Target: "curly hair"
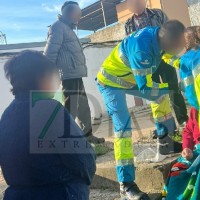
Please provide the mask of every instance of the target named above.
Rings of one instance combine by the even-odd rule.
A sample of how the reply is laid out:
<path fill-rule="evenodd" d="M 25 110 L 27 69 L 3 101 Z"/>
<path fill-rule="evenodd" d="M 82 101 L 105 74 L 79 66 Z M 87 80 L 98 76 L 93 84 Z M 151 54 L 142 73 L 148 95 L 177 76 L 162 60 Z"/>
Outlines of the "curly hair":
<path fill-rule="evenodd" d="M 186 45 L 186 49 L 189 50 L 193 48 L 196 48 L 199 44 L 200 46 L 200 26 L 192 26 L 187 28 L 186 27 L 185 33 Z"/>
<path fill-rule="evenodd" d="M 38 51 L 34 51 L 26 50 L 13 57 L 6 62 L 4 66 L 4 70 L 6 78 L 9 80 L 12 87 L 11 92 L 12 90 L 13 95 L 17 95 L 17 94 L 22 92 L 34 90 L 38 90 L 39 88 L 39 81 L 47 74 L 51 73 L 55 73 L 57 70 L 56 66 L 46 57 L 39 52 Z"/>

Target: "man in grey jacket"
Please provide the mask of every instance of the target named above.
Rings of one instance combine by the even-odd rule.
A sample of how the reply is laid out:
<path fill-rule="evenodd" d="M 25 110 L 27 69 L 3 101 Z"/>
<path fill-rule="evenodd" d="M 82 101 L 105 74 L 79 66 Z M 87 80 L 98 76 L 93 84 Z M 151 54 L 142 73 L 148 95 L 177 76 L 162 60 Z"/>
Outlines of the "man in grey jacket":
<path fill-rule="evenodd" d="M 102 143 L 105 141 L 104 138 L 98 138 L 92 135 L 91 115 L 88 100 L 85 90 L 82 78 L 87 76 L 87 72 L 86 61 L 81 44 L 78 38 L 73 30 L 76 26 L 81 16 L 81 10 L 77 2 L 68 1 L 63 4 L 61 9 L 62 15 L 59 15 L 59 19 L 50 27 L 48 35 L 47 43 L 45 48 L 44 53 L 52 62 L 56 64 L 56 65 L 60 71 L 65 101 L 65 106 L 73 117 L 73 118 L 78 120 L 78 124 L 85 134 L 89 142 L 94 143 Z"/>

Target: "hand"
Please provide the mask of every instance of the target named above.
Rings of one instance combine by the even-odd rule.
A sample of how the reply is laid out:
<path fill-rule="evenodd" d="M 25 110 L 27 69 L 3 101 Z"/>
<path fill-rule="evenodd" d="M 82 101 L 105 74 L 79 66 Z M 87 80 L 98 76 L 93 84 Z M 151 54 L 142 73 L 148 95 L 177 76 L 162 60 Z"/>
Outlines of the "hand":
<path fill-rule="evenodd" d="M 193 151 L 191 149 L 187 148 L 185 148 L 182 152 L 182 157 L 186 158 L 184 159 L 191 160 L 193 157 Z"/>

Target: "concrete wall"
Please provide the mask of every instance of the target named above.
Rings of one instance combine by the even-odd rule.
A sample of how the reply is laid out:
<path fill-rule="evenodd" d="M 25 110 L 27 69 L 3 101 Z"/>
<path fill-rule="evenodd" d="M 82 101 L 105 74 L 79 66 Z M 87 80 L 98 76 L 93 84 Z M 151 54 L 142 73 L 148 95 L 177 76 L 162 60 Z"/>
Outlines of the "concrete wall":
<path fill-rule="evenodd" d="M 109 27 L 106 29 L 101 30 L 89 36 L 88 36 L 91 40 L 91 42 L 102 42 L 109 41 L 122 40 L 124 38 L 125 34 L 124 23 L 121 23 L 117 24 L 113 26 Z"/>
<path fill-rule="evenodd" d="M 187 0 L 188 2 L 189 8 L 189 12 L 192 26 L 193 25 L 200 25 L 200 0 Z"/>

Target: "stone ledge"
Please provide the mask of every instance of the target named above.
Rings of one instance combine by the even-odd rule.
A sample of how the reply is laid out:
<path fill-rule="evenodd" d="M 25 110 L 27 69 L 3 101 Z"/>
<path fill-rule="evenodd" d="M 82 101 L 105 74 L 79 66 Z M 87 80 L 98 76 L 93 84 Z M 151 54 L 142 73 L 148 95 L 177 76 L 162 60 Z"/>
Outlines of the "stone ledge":
<path fill-rule="evenodd" d="M 136 163 L 136 182 L 140 188 L 142 190 L 148 193 L 160 193 L 162 189 L 167 176 L 169 171 L 171 167 L 174 163 L 178 156 L 179 155 L 175 155 L 172 157 L 170 157 L 159 163 Z M 115 169 L 115 163 L 113 155 L 113 152 L 109 152 L 109 153 L 105 155 L 98 158 L 97 161 L 97 169 L 95 177 L 91 188 L 96 189 L 111 189 L 117 191 L 118 191 L 119 187 L 117 180 Z"/>

